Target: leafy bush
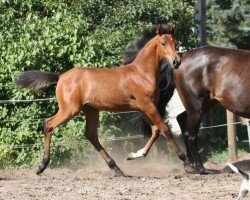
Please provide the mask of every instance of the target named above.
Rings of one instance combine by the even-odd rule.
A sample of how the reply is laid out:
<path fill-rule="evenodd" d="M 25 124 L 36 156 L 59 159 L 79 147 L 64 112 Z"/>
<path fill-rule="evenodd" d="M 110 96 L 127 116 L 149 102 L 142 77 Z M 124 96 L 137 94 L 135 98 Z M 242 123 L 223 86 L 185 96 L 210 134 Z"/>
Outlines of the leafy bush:
<path fill-rule="evenodd" d="M 70 1 L 60 0 L 34 1 L 30 0 L 2 0 L 0 4 L 0 47 L 1 51 L 0 58 L 0 99 L 26 99 L 49 98 L 54 97 L 54 85 L 40 93 L 35 93 L 15 87 L 12 83 L 19 72 L 27 70 L 37 70 L 57 72 L 62 73 L 75 66 L 102 67 L 119 66 L 121 62 L 121 53 L 145 27 L 154 24 L 171 22 L 176 24 L 178 28 L 177 38 L 181 41 L 183 47 L 188 48 L 196 45 L 196 38 L 191 29 L 195 27 L 193 1 L 165 0 L 161 1 L 153 0 L 148 1 L 140 0 L 121 1 L 117 0 L 106 1 L 100 0 L 74 0 Z M 43 140 L 43 119 L 56 113 L 57 105 L 55 101 L 50 102 L 30 103 L 0 104 L 0 168 L 28 167 L 36 165 L 43 152 L 42 144 Z M 52 155 L 51 166 L 58 166 L 70 160 L 72 156 L 76 156 L 79 146 L 73 145 L 71 141 L 83 141 L 84 120 L 77 118 L 56 129 L 53 136 Z M 100 129 L 102 138 L 122 134 L 115 124 L 116 119 L 121 117 L 103 113 L 101 117 Z M 83 145 L 82 148 L 90 149 L 89 145 Z M 83 160 L 87 158 L 82 155 Z"/>

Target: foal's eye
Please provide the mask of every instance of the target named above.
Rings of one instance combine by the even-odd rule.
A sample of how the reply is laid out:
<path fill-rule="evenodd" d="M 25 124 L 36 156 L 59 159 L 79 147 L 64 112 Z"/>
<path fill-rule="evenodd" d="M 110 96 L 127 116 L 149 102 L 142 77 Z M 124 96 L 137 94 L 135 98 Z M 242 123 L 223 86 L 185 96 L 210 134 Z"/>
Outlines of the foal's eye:
<path fill-rule="evenodd" d="M 167 44 L 166 42 L 161 42 L 161 43 L 164 47 L 168 45 Z"/>

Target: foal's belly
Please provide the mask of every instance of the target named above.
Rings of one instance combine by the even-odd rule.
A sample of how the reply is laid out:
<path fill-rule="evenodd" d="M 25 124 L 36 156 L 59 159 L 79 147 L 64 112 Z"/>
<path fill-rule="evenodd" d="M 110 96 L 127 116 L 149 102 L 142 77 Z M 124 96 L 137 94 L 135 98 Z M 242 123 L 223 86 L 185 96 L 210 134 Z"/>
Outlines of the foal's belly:
<path fill-rule="evenodd" d="M 136 100 L 135 100 L 128 95 L 124 94 L 121 90 L 108 88 L 110 89 L 103 88 L 100 90 L 97 89 L 99 88 L 95 88 L 90 91 L 87 95 L 85 93 L 85 97 L 83 100 L 83 104 L 86 104 L 99 110 L 112 111 L 125 111 L 138 110 L 138 106 Z"/>

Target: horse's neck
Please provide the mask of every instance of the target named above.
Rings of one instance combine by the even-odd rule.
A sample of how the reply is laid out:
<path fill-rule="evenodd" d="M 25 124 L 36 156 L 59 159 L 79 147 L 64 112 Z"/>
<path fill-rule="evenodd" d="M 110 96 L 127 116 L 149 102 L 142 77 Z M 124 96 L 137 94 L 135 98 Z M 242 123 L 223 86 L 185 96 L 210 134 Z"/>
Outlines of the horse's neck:
<path fill-rule="evenodd" d="M 159 74 L 160 70 L 160 59 L 158 55 L 157 48 L 157 46 L 153 39 L 151 42 L 144 47 L 139 53 L 133 62 L 133 63 L 138 70 L 139 71 L 147 74 L 158 79 Z"/>

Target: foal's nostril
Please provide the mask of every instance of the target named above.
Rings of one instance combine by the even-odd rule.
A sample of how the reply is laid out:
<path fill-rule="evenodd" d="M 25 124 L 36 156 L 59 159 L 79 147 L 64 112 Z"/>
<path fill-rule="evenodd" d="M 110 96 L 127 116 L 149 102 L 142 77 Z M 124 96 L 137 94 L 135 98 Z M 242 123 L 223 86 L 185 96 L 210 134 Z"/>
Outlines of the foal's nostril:
<path fill-rule="evenodd" d="M 173 63 L 174 66 L 176 66 L 178 62 L 177 60 L 174 60 Z"/>
<path fill-rule="evenodd" d="M 174 60 L 173 63 L 174 68 L 178 68 L 180 66 L 181 62 L 176 60 Z"/>

